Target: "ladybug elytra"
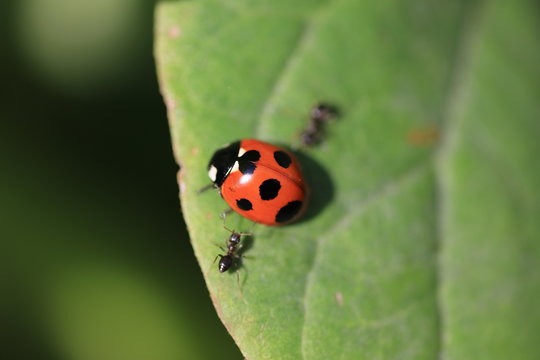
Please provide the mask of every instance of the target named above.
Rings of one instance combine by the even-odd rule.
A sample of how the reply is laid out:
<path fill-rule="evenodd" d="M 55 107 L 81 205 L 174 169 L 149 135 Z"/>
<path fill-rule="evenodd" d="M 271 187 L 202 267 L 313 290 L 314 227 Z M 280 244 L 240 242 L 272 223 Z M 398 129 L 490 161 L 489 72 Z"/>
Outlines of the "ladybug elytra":
<path fill-rule="evenodd" d="M 213 183 L 220 191 L 222 197 L 234 211 L 255 222 L 273 226 L 286 224 L 298 218 L 305 208 L 307 200 L 307 187 L 298 162 L 294 156 L 286 150 L 262 141 L 251 139 L 244 139 L 230 144 L 216 151 L 213 155 L 208 165 L 208 174 Z"/>

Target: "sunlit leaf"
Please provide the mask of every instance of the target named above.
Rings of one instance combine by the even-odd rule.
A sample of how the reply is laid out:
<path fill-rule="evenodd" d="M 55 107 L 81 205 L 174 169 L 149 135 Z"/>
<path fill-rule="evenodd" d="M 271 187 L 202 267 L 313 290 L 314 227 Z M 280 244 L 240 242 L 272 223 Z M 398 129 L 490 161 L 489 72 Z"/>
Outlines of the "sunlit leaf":
<path fill-rule="evenodd" d="M 162 91 L 168 109 L 175 154 L 182 169 L 179 178 L 183 211 L 193 244 L 218 314 L 248 359 L 435 359 L 444 354 L 450 359 L 531 359 L 539 357 L 540 314 L 537 306 L 540 290 L 538 224 L 540 172 L 535 155 L 539 153 L 540 114 L 538 109 L 540 52 L 538 8 L 533 2 L 471 1 L 256 1 L 162 3 L 158 8 L 156 53 Z M 196 194 L 207 183 L 206 164 L 215 149 L 233 140 L 250 137 L 281 144 L 293 143 L 298 131 L 306 126 L 309 108 L 321 100 L 337 105 L 343 114 L 331 127 L 322 146 L 305 150 L 300 155 L 312 193 L 311 207 L 303 221 L 281 228 L 253 227 L 255 235 L 239 271 L 241 287 L 237 286 L 236 274 L 220 274 L 212 263 L 227 235 L 218 216 L 226 205 L 215 193 Z M 242 231 L 251 231 L 251 224 L 232 215 L 227 224 Z"/>

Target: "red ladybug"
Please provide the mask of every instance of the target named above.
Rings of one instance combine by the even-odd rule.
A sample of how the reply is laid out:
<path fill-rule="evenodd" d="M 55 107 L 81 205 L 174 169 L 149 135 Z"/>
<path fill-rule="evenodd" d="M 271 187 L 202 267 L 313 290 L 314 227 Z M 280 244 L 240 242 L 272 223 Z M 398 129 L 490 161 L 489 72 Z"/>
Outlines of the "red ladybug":
<path fill-rule="evenodd" d="M 305 208 L 307 200 L 307 186 L 302 175 L 299 163 L 291 153 L 279 147 L 257 140 L 245 139 L 230 144 L 216 151 L 213 155 L 208 165 L 208 174 L 215 187 L 219 188 L 221 195 L 231 208 L 243 216 L 255 222 L 273 226 L 286 224 L 298 218 Z"/>

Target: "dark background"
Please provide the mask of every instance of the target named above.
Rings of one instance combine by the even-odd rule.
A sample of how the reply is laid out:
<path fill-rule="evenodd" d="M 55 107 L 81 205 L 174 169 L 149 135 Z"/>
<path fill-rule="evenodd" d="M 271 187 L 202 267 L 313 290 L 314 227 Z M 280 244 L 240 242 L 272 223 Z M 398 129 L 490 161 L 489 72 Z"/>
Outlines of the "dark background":
<path fill-rule="evenodd" d="M 180 211 L 176 175 L 178 168 L 173 159 L 165 110 L 158 88 L 152 52 L 154 1 L 114 0 L 8 0 L 0 3 L 2 89 L 0 115 L 0 262 L 2 267 L 1 312 L 3 358 L 32 359 L 187 359 L 242 358 L 233 342 L 217 318 L 192 251 Z"/>

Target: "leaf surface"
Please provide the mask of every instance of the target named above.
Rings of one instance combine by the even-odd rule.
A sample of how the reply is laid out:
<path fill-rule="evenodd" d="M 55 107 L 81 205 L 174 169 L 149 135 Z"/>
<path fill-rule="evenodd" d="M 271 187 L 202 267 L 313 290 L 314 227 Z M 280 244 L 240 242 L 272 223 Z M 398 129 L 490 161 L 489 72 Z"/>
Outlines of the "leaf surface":
<path fill-rule="evenodd" d="M 442 355 L 452 359 L 507 359 L 507 354 L 518 352 L 526 359 L 540 356 L 533 334 L 538 334 L 540 317 L 533 305 L 539 294 L 538 247 L 539 228 L 534 219 L 540 204 L 536 189 L 540 183 L 540 174 L 532 155 L 537 154 L 539 78 L 537 68 L 540 46 L 528 32 L 539 28 L 533 2 L 389 1 L 244 1 L 163 3 L 158 6 L 156 52 L 161 88 L 169 113 L 174 150 L 181 169 L 179 176 L 182 206 L 194 248 L 219 315 L 247 359 L 434 359 Z M 302 221 L 277 229 L 257 225 L 239 271 L 240 288 L 235 274 L 220 274 L 212 263 L 227 235 L 218 216 L 227 205 L 215 194 L 196 194 L 207 182 L 206 165 L 213 152 L 222 145 L 241 138 L 255 138 L 279 144 L 290 144 L 306 123 L 310 107 L 321 100 L 337 105 L 343 114 L 330 126 L 326 143 L 298 154 L 312 191 L 310 208 Z M 226 224 L 240 231 L 252 231 L 251 223 L 230 215 Z M 515 327 L 524 320 L 527 331 Z"/>

